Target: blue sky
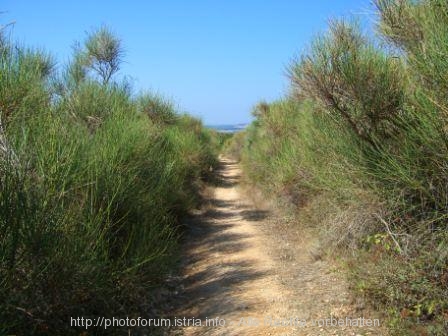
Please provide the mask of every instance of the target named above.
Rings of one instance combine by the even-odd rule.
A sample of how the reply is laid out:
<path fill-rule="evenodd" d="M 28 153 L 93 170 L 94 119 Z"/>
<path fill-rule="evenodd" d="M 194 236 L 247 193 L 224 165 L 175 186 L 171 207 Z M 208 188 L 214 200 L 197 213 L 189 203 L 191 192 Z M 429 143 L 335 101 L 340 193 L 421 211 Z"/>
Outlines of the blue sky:
<path fill-rule="evenodd" d="M 86 32 L 104 24 L 110 27 L 123 41 L 126 52 L 126 62 L 120 71 L 131 78 L 136 90 L 152 90 L 175 100 L 182 110 L 202 118 L 206 124 L 221 124 L 249 122 L 251 107 L 262 99 L 270 101 L 280 97 L 289 85 L 284 71 L 293 56 L 300 54 L 318 32 L 325 30 L 329 18 L 355 14 L 365 21 L 372 20 L 369 0 L 342 0 L 338 1 L 314 0 L 303 1 L 295 0 L 202 0 L 92 1 L 44 1 L 3 0 L 0 5 L 0 24 L 14 21 L 13 36 L 21 42 L 37 47 L 41 47 L 55 55 L 60 65 L 68 60 L 73 42 L 83 40 Z"/>

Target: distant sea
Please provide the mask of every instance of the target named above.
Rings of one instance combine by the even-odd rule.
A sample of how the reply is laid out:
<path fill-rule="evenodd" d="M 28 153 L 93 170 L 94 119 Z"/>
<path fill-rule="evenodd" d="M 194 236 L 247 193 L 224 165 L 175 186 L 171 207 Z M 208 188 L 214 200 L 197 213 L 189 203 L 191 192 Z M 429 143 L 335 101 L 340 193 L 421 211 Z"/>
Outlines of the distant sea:
<path fill-rule="evenodd" d="M 219 132 L 228 133 L 234 133 L 242 130 L 246 128 L 248 124 L 225 124 L 221 125 L 206 125 L 206 127 L 213 129 Z"/>

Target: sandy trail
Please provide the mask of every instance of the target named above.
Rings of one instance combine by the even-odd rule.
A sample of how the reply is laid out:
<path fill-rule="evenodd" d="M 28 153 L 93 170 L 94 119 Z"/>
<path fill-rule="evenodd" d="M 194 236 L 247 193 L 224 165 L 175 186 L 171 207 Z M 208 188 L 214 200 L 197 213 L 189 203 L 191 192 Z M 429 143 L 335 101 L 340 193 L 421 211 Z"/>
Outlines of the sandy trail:
<path fill-rule="evenodd" d="M 188 225 L 189 231 L 184 248 L 182 287 L 173 316 L 201 319 L 203 325 L 178 328 L 171 333 L 187 335 L 374 335 L 383 334 L 378 328 L 326 327 L 311 325 L 312 320 L 333 316 L 339 318 L 363 316 L 351 297 L 343 279 L 322 260 L 314 260 L 308 252 L 312 241 L 304 232 L 299 232 L 296 224 L 281 220 L 277 220 L 266 210 L 256 209 L 250 201 L 244 198 L 238 188 L 240 170 L 237 164 L 227 159 L 221 159 L 220 181 L 214 192 L 209 208 L 194 217 Z M 205 326 L 207 320 L 220 318 L 221 325 Z"/>

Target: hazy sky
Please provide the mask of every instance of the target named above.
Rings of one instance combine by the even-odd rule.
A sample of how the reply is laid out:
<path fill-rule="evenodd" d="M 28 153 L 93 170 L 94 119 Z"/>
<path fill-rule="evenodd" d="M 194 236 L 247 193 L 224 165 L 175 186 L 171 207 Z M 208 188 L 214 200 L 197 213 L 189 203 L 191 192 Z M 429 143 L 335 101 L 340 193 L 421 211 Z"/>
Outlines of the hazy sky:
<path fill-rule="evenodd" d="M 21 42 L 31 46 L 42 47 L 54 54 L 61 65 L 68 60 L 74 40 L 83 40 L 86 32 L 104 24 L 110 27 L 123 41 L 126 52 L 126 61 L 120 73 L 130 76 L 137 90 L 149 89 L 174 99 L 183 110 L 202 118 L 206 124 L 221 124 L 247 122 L 250 118 L 250 108 L 261 99 L 272 100 L 281 96 L 286 90 L 288 83 L 285 73 L 285 68 L 293 56 L 299 54 L 316 34 L 325 29 L 329 18 L 355 14 L 366 20 L 371 20 L 371 8 L 369 0 L 343 0 L 339 1 L 317 0 L 183 0 L 115 1 L 111 0 L 45 1 L 2 0 L 0 7 L 0 25 L 15 21 L 13 36 Z"/>

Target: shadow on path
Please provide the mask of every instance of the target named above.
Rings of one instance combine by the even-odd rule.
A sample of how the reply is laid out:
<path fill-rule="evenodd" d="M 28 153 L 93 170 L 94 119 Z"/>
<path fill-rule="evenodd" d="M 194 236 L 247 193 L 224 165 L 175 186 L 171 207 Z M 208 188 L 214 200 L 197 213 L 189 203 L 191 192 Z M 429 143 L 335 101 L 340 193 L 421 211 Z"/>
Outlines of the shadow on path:
<path fill-rule="evenodd" d="M 251 302 L 239 299 L 239 293 L 243 294 L 243 288 L 255 280 L 268 276 L 267 272 L 260 269 L 256 261 L 249 258 L 233 257 L 239 254 L 245 254 L 252 246 L 251 239 L 254 235 L 239 228 L 246 221 L 251 222 L 263 220 L 268 215 L 268 211 L 259 211 L 249 208 L 241 202 L 238 195 L 235 191 L 240 179 L 239 171 L 234 168 L 236 164 L 225 160 L 216 171 L 213 183 L 215 190 L 215 197 L 208 201 L 208 210 L 194 216 L 187 221 L 182 254 L 185 256 L 181 268 L 185 270 L 182 281 L 184 289 L 181 293 L 177 302 L 176 316 L 194 317 L 204 319 L 236 313 L 247 309 Z"/>

